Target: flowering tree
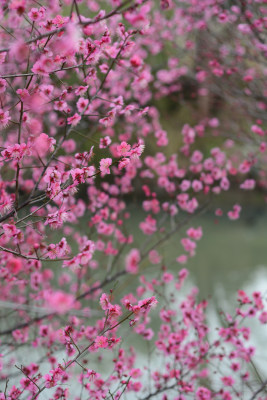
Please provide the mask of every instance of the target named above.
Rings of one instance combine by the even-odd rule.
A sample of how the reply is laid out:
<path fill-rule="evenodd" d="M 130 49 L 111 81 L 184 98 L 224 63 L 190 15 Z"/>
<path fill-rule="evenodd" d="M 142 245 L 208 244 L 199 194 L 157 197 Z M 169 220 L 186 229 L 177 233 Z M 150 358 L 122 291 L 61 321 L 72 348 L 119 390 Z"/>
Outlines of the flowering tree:
<path fill-rule="evenodd" d="M 223 326 L 213 335 L 205 318 L 206 301 L 198 302 L 196 288 L 183 298 L 179 298 L 179 292 L 188 274 L 187 269 L 178 267 L 195 254 L 197 242 L 202 236 L 202 228 L 192 226 L 194 216 L 210 208 L 219 218 L 223 211 L 213 206 L 213 198 L 232 188 L 242 190 L 266 189 L 266 83 L 266 14 L 265 1 L 253 0 L 160 0 L 108 0 L 101 2 L 90 0 L 1 0 L 0 97 L 1 155 L 0 230 L 0 299 L 3 307 L 0 314 L 0 399 L 115 399 L 126 398 L 151 399 L 265 399 L 266 378 L 249 376 L 255 350 L 249 343 L 250 332 L 245 321 L 252 316 L 261 323 L 267 322 L 263 296 L 257 292 L 249 295 L 239 290 L 236 315 L 223 314 Z M 174 139 L 164 128 L 163 106 L 166 102 L 189 108 L 192 117 L 176 130 Z M 129 330 L 154 345 L 156 361 L 143 367 L 134 350 L 121 340 Z M 171 236 L 185 225 L 187 229 L 176 258 L 177 272 L 170 271 L 161 254 L 161 249 Z M 145 214 L 136 236 L 144 235 L 141 248 L 127 224 L 130 218 L 129 199 L 136 193 Z M 131 277 L 134 286 L 131 292 L 123 291 L 117 283 Z M 228 213 L 229 220 L 239 219 L 241 205 L 235 203 Z M 101 376 L 101 359 L 108 372 Z M 154 266 L 147 275 L 146 264 Z M 85 219 L 87 228 L 80 229 Z M 161 323 L 152 323 L 158 316 Z"/>

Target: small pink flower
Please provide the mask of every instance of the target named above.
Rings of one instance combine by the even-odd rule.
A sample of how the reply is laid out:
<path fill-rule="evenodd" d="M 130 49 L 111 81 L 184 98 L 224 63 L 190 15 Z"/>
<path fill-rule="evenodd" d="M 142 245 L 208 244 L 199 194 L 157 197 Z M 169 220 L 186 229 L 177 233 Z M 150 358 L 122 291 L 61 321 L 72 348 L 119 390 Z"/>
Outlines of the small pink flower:
<path fill-rule="evenodd" d="M 264 311 L 260 314 L 259 319 L 262 324 L 266 324 L 267 322 L 267 311 Z"/>
<path fill-rule="evenodd" d="M 119 161 L 118 168 L 120 170 L 124 168 L 130 163 L 130 159 L 128 158 L 123 158 L 123 159 Z"/>
<path fill-rule="evenodd" d="M 142 300 L 138 302 L 138 308 L 139 306 L 142 311 L 148 311 L 152 308 L 155 308 L 157 306 L 158 302 L 155 296 L 152 296 L 152 297 Z"/>
<path fill-rule="evenodd" d="M 219 208 L 215 210 L 215 215 L 218 216 L 222 216 L 223 215 L 223 211 Z"/>
<path fill-rule="evenodd" d="M 50 292 L 45 293 L 45 303 L 47 308 L 51 309 L 51 310 L 60 314 L 63 314 L 69 311 L 73 308 L 75 300 L 75 297 L 71 294 L 66 293 L 62 291 L 57 291 L 50 293 Z"/>
<path fill-rule="evenodd" d="M 155 137 L 157 138 L 157 146 L 161 147 L 169 145 L 168 144 L 168 139 L 167 132 L 162 130 L 160 130 L 155 133 Z"/>
<path fill-rule="evenodd" d="M 134 159 L 138 159 L 141 155 L 143 152 L 145 148 L 145 146 L 142 141 L 143 140 L 139 140 L 137 144 L 133 145 L 133 146 L 130 152 L 130 157 Z"/>
<path fill-rule="evenodd" d="M 181 255 L 180 256 L 176 258 L 176 261 L 181 264 L 186 264 L 188 260 L 188 256 L 183 254 Z"/>
<path fill-rule="evenodd" d="M 1 78 L 0 79 L 0 93 L 4 93 L 6 89 L 7 84 L 5 80 Z"/>
<path fill-rule="evenodd" d="M 109 296 L 105 293 L 104 292 L 101 296 L 100 301 L 100 303 L 102 310 L 108 310 L 110 305 L 110 303 Z"/>
<path fill-rule="evenodd" d="M 86 377 L 88 377 L 90 381 L 94 381 L 94 379 L 98 376 L 100 375 L 96 373 L 96 371 L 88 369 L 86 375 Z"/>
<path fill-rule="evenodd" d="M 238 205 L 234 205 L 233 208 L 233 210 L 228 212 L 227 214 L 230 220 L 237 220 L 240 216 L 241 206 Z"/>
<path fill-rule="evenodd" d="M 60 15 L 57 15 L 52 21 L 56 26 L 60 28 L 61 27 L 69 21 L 69 17 L 65 17 Z"/>
<path fill-rule="evenodd" d="M 196 400 L 210 400 L 211 398 L 211 394 L 210 390 L 204 387 L 199 387 L 196 392 Z"/>
<path fill-rule="evenodd" d="M 203 228 L 199 227 L 195 229 L 192 227 L 187 230 L 187 235 L 192 239 L 198 240 L 201 239 L 201 238 L 203 234 L 202 229 Z"/>
<path fill-rule="evenodd" d="M 37 8 L 32 8 L 28 14 L 28 15 L 30 19 L 30 20 L 34 21 L 38 21 L 42 19 L 44 15 L 44 9 L 41 8 L 39 11 Z"/>
<path fill-rule="evenodd" d="M 89 100 L 88 99 L 80 98 L 77 103 L 77 108 L 80 113 L 86 112 L 84 111 L 87 109 L 89 102 Z"/>
<path fill-rule="evenodd" d="M 202 190 L 203 189 L 203 185 L 201 181 L 197 180 L 193 180 L 192 185 L 192 189 L 196 192 L 198 192 Z"/>
<path fill-rule="evenodd" d="M 88 88 L 88 86 L 80 86 L 75 90 L 75 94 L 78 96 L 81 96 L 86 93 L 86 92 Z"/>
<path fill-rule="evenodd" d="M 46 374 L 44 375 L 45 383 L 45 387 L 47 388 L 51 388 L 55 386 L 56 384 L 56 383 L 53 378 L 50 374 Z"/>
<path fill-rule="evenodd" d="M 203 154 L 200 151 L 196 150 L 195 150 L 192 155 L 191 158 L 191 162 L 195 164 L 197 164 L 201 162 L 203 158 Z"/>
<path fill-rule="evenodd" d="M 110 111 L 107 116 L 108 117 L 104 117 L 98 121 L 106 127 L 112 126 L 114 124 L 116 112 L 114 111 Z M 113 110 L 115 110 L 114 108 Z"/>
<path fill-rule="evenodd" d="M 137 55 L 135 55 L 131 57 L 130 61 L 131 65 L 135 68 L 138 68 L 141 64 L 142 66 L 142 59 Z"/>
<path fill-rule="evenodd" d="M 54 145 L 56 144 L 56 140 L 54 138 L 50 137 L 46 134 L 45 133 L 41 133 L 35 140 L 34 143 L 34 147 L 37 152 L 41 157 L 45 156 L 48 152 L 53 152 L 54 150 Z"/>
<path fill-rule="evenodd" d="M 232 386 L 234 383 L 234 379 L 230 376 L 225 376 L 221 378 L 221 380 L 225 386 Z"/>
<path fill-rule="evenodd" d="M 110 158 L 105 158 L 100 161 L 100 167 L 101 175 L 102 177 L 106 175 L 106 174 L 110 174 L 110 168 L 109 168 L 112 164 L 112 159 Z"/>
<path fill-rule="evenodd" d="M 129 150 L 130 152 L 131 147 L 127 142 L 123 141 L 118 147 L 117 145 L 117 152 L 119 157 L 121 156 L 125 156 L 130 155 Z"/>
<path fill-rule="evenodd" d="M 152 215 L 148 215 L 144 221 L 139 224 L 140 229 L 142 230 L 144 234 L 149 235 L 151 235 L 157 231 L 157 221 L 150 216 Z"/>
<path fill-rule="evenodd" d="M 191 182 L 190 181 L 185 179 L 185 180 L 182 181 L 180 185 L 180 187 L 181 191 L 185 192 L 186 191 L 190 188 L 191 184 Z"/>
<path fill-rule="evenodd" d="M 18 258 L 12 257 L 7 261 L 7 262 L 6 266 L 9 271 L 13 274 L 15 275 L 19 273 L 22 270 L 23 266 L 22 260 Z"/>
<path fill-rule="evenodd" d="M 97 336 L 95 340 L 95 348 L 107 348 L 108 346 L 108 341 L 107 337 L 103 336 Z"/>
<path fill-rule="evenodd" d="M 254 133 L 260 136 L 264 136 L 265 134 L 264 130 L 260 127 L 257 125 L 252 125 L 251 130 Z"/>
<path fill-rule="evenodd" d="M 53 70 L 55 67 L 54 63 L 52 59 L 44 55 L 42 55 L 35 63 L 32 68 L 32 72 L 36 74 L 48 76 Z M 23 51 L 26 52 L 26 49 Z"/>
<path fill-rule="evenodd" d="M 249 190 L 253 190 L 255 188 L 256 184 L 255 180 L 253 179 L 246 179 L 240 186 L 241 189 Z"/>
<path fill-rule="evenodd" d="M 105 136 L 104 138 L 100 138 L 100 141 L 99 148 L 103 149 L 108 147 L 111 143 L 111 140 L 109 136 Z"/>
<path fill-rule="evenodd" d="M 149 253 L 149 260 L 152 264 L 156 264 L 160 263 L 162 258 L 159 253 L 155 250 L 151 250 Z"/>
<path fill-rule="evenodd" d="M 129 253 L 126 258 L 126 271 L 131 274 L 137 274 L 139 269 L 139 263 L 141 259 L 139 250 L 134 248 Z"/>
<path fill-rule="evenodd" d="M 9 159 L 10 159 L 14 158 L 19 160 L 23 158 L 23 157 L 27 155 L 31 155 L 31 150 L 29 146 L 27 144 L 23 143 L 21 144 L 16 144 L 12 146 L 8 146 L 6 150 L 2 151 L 1 154 L 4 158 Z"/>
<path fill-rule="evenodd" d="M 10 119 L 9 113 L 8 111 L 4 112 L 4 110 L 0 108 L 0 127 L 6 127 L 8 124 L 11 118 Z"/>
<path fill-rule="evenodd" d="M 67 119 L 68 124 L 72 125 L 70 126 L 75 126 L 80 122 L 81 118 L 81 116 L 79 114 L 75 113 L 75 114 Z"/>

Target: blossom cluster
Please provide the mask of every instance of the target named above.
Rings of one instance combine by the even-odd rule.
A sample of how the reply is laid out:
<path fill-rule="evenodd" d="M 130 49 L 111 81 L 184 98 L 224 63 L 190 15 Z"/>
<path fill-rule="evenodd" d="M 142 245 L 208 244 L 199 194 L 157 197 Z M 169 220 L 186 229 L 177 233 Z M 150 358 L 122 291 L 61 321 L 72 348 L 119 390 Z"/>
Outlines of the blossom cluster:
<path fill-rule="evenodd" d="M 239 398 L 264 400 L 265 380 L 259 374 L 253 375 L 254 359 L 259 353 L 250 342 L 250 319 L 261 326 L 267 323 L 267 311 L 264 296 L 260 293 L 238 292 L 238 307 L 233 315 L 222 313 L 223 324 L 212 334 L 206 315 L 208 302 L 199 300 L 196 287 L 184 296 L 184 283 L 188 275 L 187 269 L 179 267 L 196 254 L 198 242 L 206 232 L 190 220 L 208 210 L 218 219 L 225 217 L 230 225 L 242 216 L 244 193 L 257 192 L 262 202 L 266 201 L 267 176 L 266 83 L 266 9 L 263 1 L 177 0 L 104 0 L 100 2 L 92 0 L 2 0 L 0 12 L 0 130 L 0 306 L 0 400 L 41 399 L 43 395 L 55 400 L 86 398 L 119 400 L 130 395 L 141 400 L 153 398 L 183 400 L 229 400 Z M 144 367 L 132 344 L 144 340 L 150 350 Z M 163 246 L 178 232 L 179 236 L 172 259 Z M 241 193 L 227 208 L 222 200 L 229 194 Z"/>

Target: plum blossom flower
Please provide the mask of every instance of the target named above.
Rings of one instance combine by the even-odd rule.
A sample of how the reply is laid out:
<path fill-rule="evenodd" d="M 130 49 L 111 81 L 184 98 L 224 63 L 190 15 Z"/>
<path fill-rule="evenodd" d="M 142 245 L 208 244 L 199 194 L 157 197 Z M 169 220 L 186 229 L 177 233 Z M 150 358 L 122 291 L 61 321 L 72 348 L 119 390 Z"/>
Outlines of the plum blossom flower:
<path fill-rule="evenodd" d="M 139 250 L 134 248 L 129 253 L 126 258 L 126 271 L 131 274 L 137 274 L 139 269 L 139 263 L 141 259 L 140 253 Z"/>
<path fill-rule="evenodd" d="M 141 141 L 143 140 L 139 140 L 137 144 L 132 146 L 130 157 L 134 159 L 139 158 L 143 152 L 145 148 L 145 146 L 143 142 Z"/>
<path fill-rule="evenodd" d="M 118 147 L 117 145 L 117 150 L 118 156 L 128 156 L 130 155 L 130 151 L 131 147 L 127 142 L 123 141 Z"/>
<path fill-rule="evenodd" d="M 96 349 L 101 348 L 107 348 L 109 343 L 108 342 L 108 338 L 104 336 L 97 336 L 95 340 L 94 346 Z"/>
<path fill-rule="evenodd" d="M 54 138 L 50 137 L 46 134 L 45 133 L 41 133 L 35 140 L 34 143 L 34 147 L 35 149 L 41 157 L 46 155 L 48 152 L 52 152 L 54 151 L 54 147 L 56 143 L 56 141 Z"/>
<path fill-rule="evenodd" d="M 136 54 L 132 56 L 130 60 L 131 65 L 135 68 L 137 68 L 141 66 L 142 64 L 142 59 Z"/>
<path fill-rule="evenodd" d="M 105 126 L 106 127 L 112 126 L 113 125 L 115 121 L 115 117 L 116 113 L 114 110 L 116 109 L 114 108 L 113 110 L 108 112 L 107 117 L 105 117 L 99 120 L 99 122 Z"/>
<path fill-rule="evenodd" d="M 98 372 L 97 374 L 96 371 L 89 369 L 88 369 L 85 376 L 88 378 L 89 378 L 90 381 L 94 381 L 95 378 L 99 376 Z"/>
<path fill-rule="evenodd" d="M 196 392 L 196 400 L 210 400 L 212 398 L 211 395 L 211 391 L 208 389 L 204 387 L 199 387 Z"/>
<path fill-rule="evenodd" d="M 139 225 L 140 229 L 142 230 L 144 234 L 149 235 L 151 235 L 156 232 L 157 228 L 157 221 L 154 219 L 153 219 L 151 215 L 148 215 L 145 220 L 146 221 L 142 221 Z"/>
<path fill-rule="evenodd" d="M 256 185 L 256 181 L 253 179 L 246 179 L 240 186 L 241 189 L 249 190 L 253 190 L 254 189 Z"/>
<path fill-rule="evenodd" d="M 53 378 L 50 374 L 45 374 L 44 377 L 45 383 L 45 387 L 47 388 L 51 388 L 55 386 L 56 384 L 56 383 Z"/>
<path fill-rule="evenodd" d="M 227 214 L 230 220 L 236 220 L 238 219 L 240 215 L 241 207 L 241 206 L 237 204 L 233 206 L 233 210 L 228 212 Z"/>
<path fill-rule="evenodd" d="M 7 126 L 11 118 L 10 119 L 9 113 L 8 111 L 4 111 L 1 107 L 0 110 L 0 127 L 4 127 L 3 128 Z"/>
<path fill-rule="evenodd" d="M 72 126 L 74 126 L 78 125 L 78 124 L 80 121 L 81 120 L 81 116 L 79 114 L 75 113 L 75 114 L 67 119 L 68 124 Z"/>
<path fill-rule="evenodd" d="M 7 159 L 13 159 L 21 160 L 23 157 L 31 154 L 31 150 L 29 145 L 25 143 L 21 143 L 23 144 L 16 144 L 12 146 L 8 146 L 5 150 L 4 149 L 1 153 L 2 156 Z"/>
<path fill-rule="evenodd" d="M 7 84 L 5 80 L 1 78 L 0 79 L 0 93 L 4 93 L 6 89 Z"/>
<path fill-rule="evenodd" d="M 203 234 L 202 229 L 201 227 L 195 228 L 192 227 L 187 230 L 187 235 L 192 239 L 198 240 L 201 239 L 201 238 Z"/>
<path fill-rule="evenodd" d="M 9 271 L 13 274 L 15 275 L 19 273 L 23 268 L 23 264 L 21 259 L 14 257 L 12 257 L 8 259 L 6 266 Z"/>
<path fill-rule="evenodd" d="M 62 291 L 56 291 L 52 292 L 45 292 L 44 296 L 45 298 L 45 306 L 55 312 L 60 313 L 58 314 L 63 314 L 67 312 L 74 307 L 75 303 L 75 299 L 74 295 L 66 293 Z"/>
<path fill-rule="evenodd" d="M 84 111 L 87 109 L 89 102 L 89 100 L 88 99 L 80 98 L 77 103 L 77 108 L 80 113 L 86 112 Z"/>
<path fill-rule="evenodd" d="M 92 258 L 95 250 L 95 245 L 93 241 L 89 240 L 87 240 L 81 250 L 73 259 L 64 261 L 63 266 L 64 267 L 70 267 L 75 269 L 76 268 L 81 265 L 83 266 L 88 265 Z"/>
<path fill-rule="evenodd" d="M 81 96 L 85 94 L 88 88 L 88 86 L 80 86 L 75 90 L 75 94 L 78 96 Z"/>
<path fill-rule="evenodd" d="M 61 257 L 63 257 L 69 253 L 70 249 L 67 243 L 66 238 L 63 237 L 59 243 L 57 244 L 50 244 L 47 248 L 47 254 L 50 259 L 55 259 Z"/>
<path fill-rule="evenodd" d="M 221 380 L 225 386 L 231 386 L 233 385 L 235 381 L 234 380 L 231 376 L 225 376 L 221 378 Z"/>
<path fill-rule="evenodd" d="M 16 244 L 23 242 L 24 236 L 23 232 L 19 229 L 17 229 L 15 225 L 9 224 L 3 224 L 2 228 L 3 228 L 5 234 L 8 239 L 12 239 Z"/>
<path fill-rule="evenodd" d="M 60 228 L 63 224 L 64 222 L 68 220 L 69 216 L 68 212 L 66 211 L 64 207 L 62 207 L 62 208 L 54 213 L 48 214 L 48 215 L 44 224 L 45 225 L 49 225 L 52 229 L 56 229 Z"/>
<path fill-rule="evenodd" d="M 124 168 L 128 165 L 129 165 L 130 161 L 130 159 L 125 157 L 123 159 L 119 161 L 118 168 L 120 170 Z"/>
<path fill-rule="evenodd" d="M 104 138 L 100 138 L 100 142 L 99 147 L 101 149 L 107 148 L 111 143 L 111 140 L 109 136 L 105 136 Z"/>
<path fill-rule="evenodd" d="M 53 60 L 52 60 L 48 57 L 44 55 L 43 55 L 36 61 L 32 68 L 32 72 L 35 74 L 47 76 L 52 72 L 55 66 Z M 26 50 L 25 48 L 25 52 L 26 54 Z"/>
<path fill-rule="evenodd" d="M 162 258 L 158 252 L 159 251 L 153 250 L 152 249 L 149 253 L 149 260 L 152 264 L 156 264 L 160 263 Z"/>
<path fill-rule="evenodd" d="M 181 243 L 185 251 L 188 252 L 190 256 L 193 256 L 195 253 L 196 243 L 191 240 L 187 238 L 182 238 L 181 241 Z"/>
<path fill-rule="evenodd" d="M 101 296 L 100 301 L 100 303 L 102 310 L 108 310 L 111 304 L 110 305 L 110 300 L 108 295 L 105 293 L 104 292 Z"/>
<path fill-rule="evenodd" d="M 45 9 L 42 7 L 38 10 L 37 8 L 33 8 L 29 11 L 28 15 L 31 21 L 39 21 L 44 17 L 45 13 Z"/>
<path fill-rule="evenodd" d="M 138 302 L 138 306 L 143 310 L 148 311 L 152 308 L 155 308 L 157 306 L 158 302 L 155 296 L 152 296 L 152 297 L 141 300 Z"/>
<path fill-rule="evenodd" d="M 260 314 L 259 319 L 262 324 L 266 324 L 267 322 L 267 311 L 264 311 Z"/>
<path fill-rule="evenodd" d="M 166 146 L 168 145 L 168 141 L 167 132 L 162 130 L 160 130 L 155 133 L 155 137 L 157 138 L 157 146 L 161 147 Z"/>
<path fill-rule="evenodd" d="M 112 164 L 112 159 L 110 158 L 105 158 L 100 161 L 100 167 L 101 175 L 102 177 L 106 175 L 106 174 L 110 174 L 110 168 L 109 168 Z"/>
<path fill-rule="evenodd" d="M 183 254 L 181 255 L 180 256 L 176 258 L 176 261 L 181 264 L 186 264 L 188 260 L 188 256 Z"/>

